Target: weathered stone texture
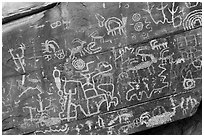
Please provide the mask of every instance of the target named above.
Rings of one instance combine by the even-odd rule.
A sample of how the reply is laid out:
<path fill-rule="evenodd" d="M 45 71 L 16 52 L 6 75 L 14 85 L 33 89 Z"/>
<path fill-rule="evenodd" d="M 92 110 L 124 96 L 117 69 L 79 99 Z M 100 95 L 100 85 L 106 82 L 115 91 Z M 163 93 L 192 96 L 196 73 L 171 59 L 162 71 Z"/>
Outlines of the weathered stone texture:
<path fill-rule="evenodd" d="M 4 24 L 2 35 L 3 44 L 2 53 L 3 78 L 2 99 L 2 114 L 3 134 L 128 134 L 140 131 L 188 117 L 195 113 L 201 99 L 202 77 L 202 68 L 201 64 L 202 56 L 202 10 L 201 3 L 194 2 L 168 3 L 164 2 L 152 3 L 61 3 L 52 8 L 33 15 Z"/>

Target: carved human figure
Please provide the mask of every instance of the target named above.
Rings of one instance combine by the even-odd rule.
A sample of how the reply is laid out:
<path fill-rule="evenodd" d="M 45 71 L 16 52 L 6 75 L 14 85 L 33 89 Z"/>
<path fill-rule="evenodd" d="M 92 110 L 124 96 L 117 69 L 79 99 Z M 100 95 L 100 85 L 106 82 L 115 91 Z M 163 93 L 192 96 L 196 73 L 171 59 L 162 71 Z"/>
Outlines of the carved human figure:
<path fill-rule="evenodd" d="M 22 80 L 22 84 L 23 86 L 25 81 L 25 77 L 24 73 L 26 72 L 25 67 L 26 66 L 25 61 L 25 50 L 26 48 L 24 44 L 20 44 L 20 47 L 17 48 L 20 49 L 21 53 L 21 55 L 18 54 L 20 53 L 15 53 L 15 54 L 13 53 L 14 49 L 12 48 L 8 50 L 10 51 L 8 51 L 10 54 L 13 60 L 15 65 L 17 68 L 14 69 L 19 72 L 21 70 L 23 71 Z"/>

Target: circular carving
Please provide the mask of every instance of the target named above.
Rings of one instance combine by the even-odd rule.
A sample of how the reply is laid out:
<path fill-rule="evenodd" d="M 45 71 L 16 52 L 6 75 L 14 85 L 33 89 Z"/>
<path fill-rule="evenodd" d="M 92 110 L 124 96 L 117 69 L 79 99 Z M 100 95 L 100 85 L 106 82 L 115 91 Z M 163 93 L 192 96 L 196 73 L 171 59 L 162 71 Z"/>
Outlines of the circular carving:
<path fill-rule="evenodd" d="M 132 20 L 136 22 L 140 20 L 141 19 L 141 15 L 139 13 L 135 13 L 134 15 L 133 13 Z"/>
<path fill-rule="evenodd" d="M 191 12 L 184 18 L 183 23 L 184 30 L 189 30 L 195 28 L 199 26 L 201 26 L 202 22 L 202 10 L 200 9 L 198 10 L 194 10 Z"/>
<path fill-rule="evenodd" d="M 72 64 L 74 68 L 78 70 L 82 70 L 85 66 L 85 62 L 81 59 L 75 59 L 77 60 L 73 60 Z"/>
<path fill-rule="evenodd" d="M 143 28 L 143 23 L 141 22 L 137 22 L 134 26 L 135 31 L 141 31 Z"/>
<path fill-rule="evenodd" d="M 63 96 L 63 91 L 61 90 L 59 90 L 58 93 L 59 96 Z"/>
<path fill-rule="evenodd" d="M 195 86 L 195 80 L 193 79 L 184 79 L 183 85 L 184 89 L 188 90 L 194 88 Z"/>

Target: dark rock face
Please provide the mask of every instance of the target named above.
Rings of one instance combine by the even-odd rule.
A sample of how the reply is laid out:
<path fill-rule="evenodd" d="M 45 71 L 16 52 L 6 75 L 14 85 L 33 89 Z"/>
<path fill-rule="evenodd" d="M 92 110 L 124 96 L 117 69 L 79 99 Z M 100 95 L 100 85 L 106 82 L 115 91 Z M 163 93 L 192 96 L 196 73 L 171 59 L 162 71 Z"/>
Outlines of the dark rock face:
<path fill-rule="evenodd" d="M 196 112 L 201 100 L 202 76 L 202 68 L 201 64 L 202 56 L 202 7 L 201 3 L 172 3 L 160 2 L 158 3 L 62 3 L 58 4 L 54 7 L 27 17 L 4 24 L 2 36 L 3 44 L 2 52 L 3 56 L 2 61 L 3 70 L 2 107 L 2 125 L 3 134 L 128 134 L 144 130 L 191 116 Z M 5 13 L 4 16 L 10 16 Z"/>
<path fill-rule="evenodd" d="M 198 108 L 198 109 L 194 115 L 190 117 L 180 120 L 172 122 L 168 124 L 163 125 L 140 132 L 135 133 L 132 135 L 202 135 L 202 103 L 201 103 Z"/>

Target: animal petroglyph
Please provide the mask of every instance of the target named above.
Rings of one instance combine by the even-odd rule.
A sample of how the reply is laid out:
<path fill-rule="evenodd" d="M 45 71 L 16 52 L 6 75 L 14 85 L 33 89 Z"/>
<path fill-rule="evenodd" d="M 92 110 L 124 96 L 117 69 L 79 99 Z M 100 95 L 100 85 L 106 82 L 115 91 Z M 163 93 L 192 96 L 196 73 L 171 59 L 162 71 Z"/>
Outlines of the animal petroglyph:
<path fill-rule="evenodd" d="M 98 31 L 95 31 L 93 32 L 88 36 L 91 37 L 93 42 L 97 42 L 95 41 L 98 40 L 101 42 L 99 43 L 104 43 L 104 39 L 105 33 L 103 36 L 99 36 Z"/>
<path fill-rule="evenodd" d="M 72 40 L 72 44 L 75 44 L 76 42 L 77 46 L 71 49 L 71 57 L 74 57 L 76 53 L 80 53 L 82 56 L 84 54 L 83 49 L 83 48 L 86 43 L 86 41 L 84 41 L 78 38 L 76 38 Z"/>
<path fill-rule="evenodd" d="M 131 86 L 131 90 L 130 88 L 126 93 L 126 100 L 130 101 L 135 99 L 133 98 L 135 97 L 138 101 L 142 101 L 140 100 L 144 99 L 144 97 L 145 95 L 147 99 L 151 98 L 154 92 L 156 92 L 156 90 L 148 91 L 146 91 L 142 89 L 141 90 L 139 84 L 135 82 L 127 82 L 129 83 L 127 84 Z"/>
<path fill-rule="evenodd" d="M 167 46 L 168 42 L 166 42 L 158 44 L 158 41 L 156 40 L 152 40 L 150 41 L 150 45 L 153 51 L 154 50 L 159 50 L 163 48 L 167 48 Z"/>

